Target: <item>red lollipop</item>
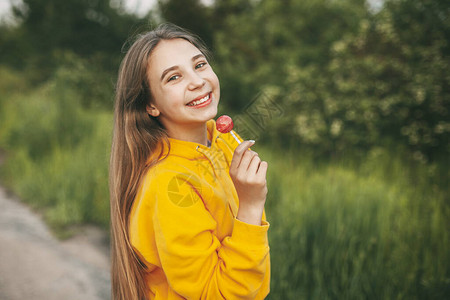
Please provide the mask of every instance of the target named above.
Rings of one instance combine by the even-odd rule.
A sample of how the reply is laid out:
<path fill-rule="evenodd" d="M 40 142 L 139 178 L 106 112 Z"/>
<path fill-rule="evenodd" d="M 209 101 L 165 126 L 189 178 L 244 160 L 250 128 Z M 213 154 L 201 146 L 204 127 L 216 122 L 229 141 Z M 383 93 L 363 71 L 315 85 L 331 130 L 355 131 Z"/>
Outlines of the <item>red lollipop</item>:
<path fill-rule="evenodd" d="M 235 139 L 238 143 L 239 144 L 241 143 L 239 139 L 237 138 L 232 130 L 234 125 L 232 119 L 227 115 L 223 115 L 219 117 L 216 122 L 216 127 L 218 131 L 224 134 L 230 132 Z"/>
<path fill-rule="evenodd" d="M 227 115 L 223 115 L 219 117 L 216 122 L 216 127 L 218 131 L 222 133 L 226 133 L 230 132 L 233 128 L 234 125 L 232 119 Z"/>

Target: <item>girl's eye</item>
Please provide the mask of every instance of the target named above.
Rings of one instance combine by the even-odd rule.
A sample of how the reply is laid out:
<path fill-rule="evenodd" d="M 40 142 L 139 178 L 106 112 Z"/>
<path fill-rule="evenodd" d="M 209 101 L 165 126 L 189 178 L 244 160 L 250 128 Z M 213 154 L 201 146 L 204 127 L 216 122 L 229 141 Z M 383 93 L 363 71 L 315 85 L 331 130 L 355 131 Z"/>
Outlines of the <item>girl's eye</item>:
<path fill-rule="evenodd" d="M 172 81 L 177 79 L 181 76 L 177 75 L 175 75 L 171 76 L 168 80 L 168 81 Z"/>
<path fill-rule="evenodd" d="M 208 63 L 204 62 L 202 62 L 198 64 L 195 66 L 195 69 L 198 69 L 206 65 Z"/>

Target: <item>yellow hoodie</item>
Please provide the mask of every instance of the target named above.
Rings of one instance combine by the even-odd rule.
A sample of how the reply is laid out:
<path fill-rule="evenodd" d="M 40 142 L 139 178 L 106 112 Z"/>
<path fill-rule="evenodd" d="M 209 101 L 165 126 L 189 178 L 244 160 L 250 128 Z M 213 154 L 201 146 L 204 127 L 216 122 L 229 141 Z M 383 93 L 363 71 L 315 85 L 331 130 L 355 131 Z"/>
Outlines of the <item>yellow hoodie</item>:
<path fill-rule="evenodd" d="M 149 299 L 264 299 L 269 292 L 270 280 L 270 263 L 267 233 L 269 226 L 263 215 L 262 226 L 256 226 L 239 221 L 236 217 L 239 203 L 236 191 L 229 175 L 229 166 L 234 150 L 238 144 L 230 134 L 221 134 L 216 130 L 214 120 L 207 122 L 208 138 L 212 143 L 210 148 L 196 143 L 170 139 L 170 152 L 167 157 L 150 169 L 144 178 L 133 205 L 130 217 L 130 236 L 132 245 L 144 259 L 150 272 L 147 277 L 149 288 Z"/>

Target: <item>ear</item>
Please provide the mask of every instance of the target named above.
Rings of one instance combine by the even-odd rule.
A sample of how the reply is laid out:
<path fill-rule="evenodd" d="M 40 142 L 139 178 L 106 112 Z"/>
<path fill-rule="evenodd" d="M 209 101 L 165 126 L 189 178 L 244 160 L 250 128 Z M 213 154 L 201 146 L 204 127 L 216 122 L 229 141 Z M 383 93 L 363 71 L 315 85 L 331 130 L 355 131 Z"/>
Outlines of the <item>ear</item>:
<path fill-rule="evenodd" d="M 148 114 L 154 117 L 156 117 L 160 115 L 160 111 L 152 104 L 148 104 L 146 107 L 146 110 Z"/>

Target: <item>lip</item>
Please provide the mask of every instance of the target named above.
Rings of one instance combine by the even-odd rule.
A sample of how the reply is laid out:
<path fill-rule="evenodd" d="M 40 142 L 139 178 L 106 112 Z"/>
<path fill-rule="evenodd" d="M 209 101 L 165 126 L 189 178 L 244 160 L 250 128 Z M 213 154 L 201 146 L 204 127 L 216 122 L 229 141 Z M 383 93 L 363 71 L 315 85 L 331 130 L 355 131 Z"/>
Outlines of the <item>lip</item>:
<path fill-rule="evenodd" d="M 188 103 L 199 100 L 209 95 L 209 99 L 206 101 L 198 105 L 194 106 L 190 106 L 186 104 L 187 107 L 192 108 L 201 108 L 209 105 L 212 101 L 212 92 L 208 92 L 203 95 L 198 97 Z"/>

